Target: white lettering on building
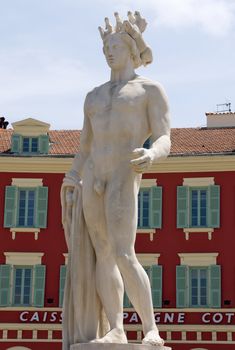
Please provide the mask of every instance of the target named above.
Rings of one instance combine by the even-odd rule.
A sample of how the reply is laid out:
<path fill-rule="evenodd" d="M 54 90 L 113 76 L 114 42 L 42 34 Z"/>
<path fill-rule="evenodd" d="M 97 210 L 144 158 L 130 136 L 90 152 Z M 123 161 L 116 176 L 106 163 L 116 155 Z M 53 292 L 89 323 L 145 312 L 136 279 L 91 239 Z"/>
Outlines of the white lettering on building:
<path fill-rule="evenodd" d="M 21 322 L 36 323 L 49 323 L 62 322 L 62 312 L 51 312 L 47 311 L 43 312 L 42 311 L 38 312 L 23 311 L 19 314 L 19 318 Z M 235 312 L 225 312 L 227 313 L 219 312 L 214 313 L 208 312 L 203 313 L 199 313 L 197 317 L 201 318 L 201 322 L 205 324 L 221 324 L 219 323 L 229 324 L 233 323 L 235 319 Z M 172 313 L 162 312 L 155 312 L 154 316 L 156 324 L 162 323 L 163 324 L 183 324 L 187 321 L 187 317 L 188 313 L 178 313 L 170 312 Z M 139 321 L 138 314 L 135 312 L 123 312 L 123 318 L 128 324 L 133 323 L 137 324 Z"/>
<path fill-rule="evenodd" d="M 47 323 L 52 323 L 58 321 L 58 322 L 62 322 L 62 313 L 60 312 L 37 312 L 31 313 L 28 311 L 24 311 L 20 313 L 19 317 L 22 322 Z"/>
<path fill-rule="evenodd" d="M 130 323 L 134 322 L 137 323 L 138 323 L 138 317 L 136 313 L 133 313 L 130 319 Z"/>
<path fill-rule="evenodd" d="M 20 320 L 23 322 L 27 322 L 28 321 L 28 317 L 27 317 L 29 313 L 28 311 L 25 311 L 21 313 L 20 316 Z"/>
<path fill-rule="evenodd" d="M 185 313 L 179 313 L 178 316 L 178 323 L 184 323 L 185 321 Z"/>
<path fill-rule="evenodd" d="M 207 324 L 212 323 L 218 324 L 224 322 L 228 324 L 231 324 L 232 320 L 233 321 L 235 313 L 219 313 L 219 312 L 212 314 L 214 313 L 207 312 L 202 315 L 202 322 Z"/>

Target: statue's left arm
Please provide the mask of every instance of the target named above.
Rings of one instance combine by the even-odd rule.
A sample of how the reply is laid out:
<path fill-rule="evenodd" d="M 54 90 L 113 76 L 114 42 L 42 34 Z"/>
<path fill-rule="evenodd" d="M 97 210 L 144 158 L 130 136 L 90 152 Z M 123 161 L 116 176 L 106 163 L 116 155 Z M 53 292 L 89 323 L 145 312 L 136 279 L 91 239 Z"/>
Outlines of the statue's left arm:
<path fill-rule="evenodd" d="M 144 172 L 154 163 L 160 160 L 165 158 L 169 155 L 170 151 L 171 144 L 170 137 L 170 119 L 168 101 L 165 93 L 162 87 L 158 85 L 152 85 L 148 87 L 147 95 L 148 97 L 147 106 L 147 115 L 149 122 L 151 135 L 151 139 L 152 143 L 150 149 L 140 148 L 133 150 L 133 158 L 134 158 L 131 162 L 133 167 L 135 171 L 140 173 Z"/>

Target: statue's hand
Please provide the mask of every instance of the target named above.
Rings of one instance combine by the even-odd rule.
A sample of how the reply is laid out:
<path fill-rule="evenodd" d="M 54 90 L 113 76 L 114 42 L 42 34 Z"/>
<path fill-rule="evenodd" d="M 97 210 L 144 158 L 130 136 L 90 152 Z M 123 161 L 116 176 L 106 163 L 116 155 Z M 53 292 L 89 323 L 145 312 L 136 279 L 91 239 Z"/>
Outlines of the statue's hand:
<path fill-rule="evenodd" d="M 134 171 L 138 173 L 142 173 L 147 171 L 152 164 L 154 158 L 151 149 L 140 148 L 136 148 L 132 153 L 132 157 L 131 161 L 130 161 Z"/>
<path fill-rule="evenodd" d="M 73 187 L 73 188 L 78 186 L 82 186 L 82 181 L 80 177 L 78 175 L 76 171 L 72 170 L 66 174 L 66 175 L 63 180 L 63 184 L 62 187 Z"/>

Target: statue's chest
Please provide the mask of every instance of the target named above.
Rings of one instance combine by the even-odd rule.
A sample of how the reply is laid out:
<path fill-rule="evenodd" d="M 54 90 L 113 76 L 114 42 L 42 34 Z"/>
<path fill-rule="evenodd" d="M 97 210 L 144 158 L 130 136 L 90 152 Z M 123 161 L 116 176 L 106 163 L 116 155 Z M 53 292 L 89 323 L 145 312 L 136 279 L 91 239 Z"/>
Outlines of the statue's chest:
<path fill-rule="evenodd" d="M 119 123 L 123 119 L 131 119 L 133 115 L 137 116 L 136 115 L 142 112 L 145 108 L 146 101 L 145 92 L 143 88 L 139 87 L 134 87 L 130 85 L 127 85 L 123 87 L 115 87 L 115 85 L 101 91 L 94 96 L 91 102 L 91 111 L 90 115 L 92 120 L 96 123 L 103 122 L 107 119 L 110 121 L 114 118 L 119 119 Z"/>

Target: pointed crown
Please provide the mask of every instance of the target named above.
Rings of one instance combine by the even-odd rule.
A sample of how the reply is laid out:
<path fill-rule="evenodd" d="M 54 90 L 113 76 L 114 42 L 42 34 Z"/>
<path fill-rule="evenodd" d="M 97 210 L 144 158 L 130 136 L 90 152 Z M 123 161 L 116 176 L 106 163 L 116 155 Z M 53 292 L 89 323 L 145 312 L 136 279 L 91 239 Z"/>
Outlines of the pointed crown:
<path fill-rule="evenodd" d="M 142 36 L 142 34 L 147 27 L 147 23 L 145 19 L 141 15 L 139 11 L 135 11 L 134 15 L 130 10 L 127 14 L 128 19 L 123 21 L 120 17 L 118 12 L 115 12 L 114 15 L 116 20 L 116 24 L 114 28 L 110 22 L 108 17 L 105 17 L 105 29 L 98 27 L 101 37 L 103 41 L 111 34 L 116 33 L 125 33 L 131 36 L 132 39 L 135 40 L 138 49 L 140 53 L 140 58 L 143 65 L 145 66 L 148 64 L 152 63 L 153 58 L 151 49 L 146 44 Z"/>

